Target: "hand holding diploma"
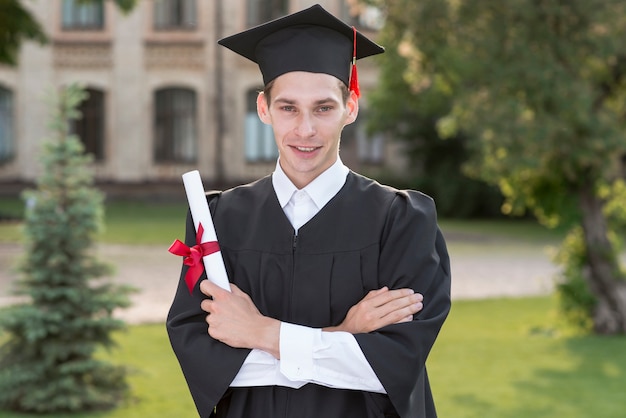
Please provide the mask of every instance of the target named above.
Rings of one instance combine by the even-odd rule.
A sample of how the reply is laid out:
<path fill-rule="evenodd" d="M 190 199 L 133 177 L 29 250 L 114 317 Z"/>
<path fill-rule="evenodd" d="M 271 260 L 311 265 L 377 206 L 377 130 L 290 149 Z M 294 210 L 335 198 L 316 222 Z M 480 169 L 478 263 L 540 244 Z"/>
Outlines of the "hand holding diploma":
<path fill-rule="evenodd" d="M 202 273 L 202 264 L 209 280 L 226 290 L 230 291 L 230 285 L 219 246 L 214 226 L 199 172 L 195 170 L 182 175 L 184 185 L 196 231 L 196 245 L 189 247 L 177 239 L 168 249 L 173 254 L 185 257 L 184 264 L 189 266 L 185 280 L 191 294 Z"/>

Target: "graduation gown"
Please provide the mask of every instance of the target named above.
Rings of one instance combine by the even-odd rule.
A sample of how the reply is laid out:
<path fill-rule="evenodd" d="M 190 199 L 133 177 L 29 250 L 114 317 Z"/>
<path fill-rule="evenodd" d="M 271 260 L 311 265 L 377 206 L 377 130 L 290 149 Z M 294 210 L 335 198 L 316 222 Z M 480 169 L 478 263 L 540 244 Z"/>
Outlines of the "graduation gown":
<path fill-rule="evenodd" d="M 297 236 L 279 204 L 269 176 L 252 183 L 220 193 L 207 195 L 222 253 L 230 280 L 250 296 L 261 313 L 285 322 L 319 328 L 341 324 L 350 308 L 357 303 L 371 290 L 387 286 L 391 289 L 409 287 L 424 295 L 424 307 L 411 322 L 391 325 L 370 333 L 354 336 L 388 395 L 351 390 L 334 389 L 310 383 L 298 389 L 275 386 L 241 388 L 229 386 L 250 350 L 232 348 L 210 337 L 200 303 L 204 297 L 196 286 L 191 295 L 184 282 L 185 265 L 182 270 L 179 285 L 167 319 L 167 328 L 172 346 L 179 361 L 200 416 L 204 418 L 210 416 L 234 418 L 302 417 L 358 418 L 381 417 L 430 418 L 436 415 L 425 366 L 426 359 L 450 308 L 450 268 L 446 245 L 437 224 L 435 206 L 431 198 L 417 191 L 400 191 L 381 184 L 350 171 L 343 187 L 316 216 L 299 229 Z M 192 220 L 187 218 L 186 245 L 195 245 L 195 233 Z"/>

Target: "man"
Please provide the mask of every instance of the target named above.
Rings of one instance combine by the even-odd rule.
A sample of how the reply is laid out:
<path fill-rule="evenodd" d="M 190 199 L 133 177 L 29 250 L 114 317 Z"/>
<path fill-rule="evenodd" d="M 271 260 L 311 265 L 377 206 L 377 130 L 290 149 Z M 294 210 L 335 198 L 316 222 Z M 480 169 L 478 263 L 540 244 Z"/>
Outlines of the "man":
<path fill-rule="evenodd" d="M 168 334 L 201 417 L 321 417 L 352 418 L 383 417 L 436 417 L 425 366 L 426 359 L 450 308 L 450 270 L 446 246 L 437 225 L 435 206 L 430 198 L 416 191 L 398 191 L 352 172 L 340 162 L 339 145 L 342 128 L 356 119 L 358 112 L 358 87 L 352 59 L 380 53 L 384 50 L 318 6 L 313 7 L 221 40 L 221 44 L 258 63 L 266 86 L 256 101 L 260 120 L 272 126 L 280 157 L 274 173 L 253 183 L 207 196 L 232 289 L 231 293 L 204 279 L 190 293 L 184 282 L 185 268 L 167 320 Z M 186 245 L 194 245 L 196 235 L 191 217 L 187 219 Z"/>

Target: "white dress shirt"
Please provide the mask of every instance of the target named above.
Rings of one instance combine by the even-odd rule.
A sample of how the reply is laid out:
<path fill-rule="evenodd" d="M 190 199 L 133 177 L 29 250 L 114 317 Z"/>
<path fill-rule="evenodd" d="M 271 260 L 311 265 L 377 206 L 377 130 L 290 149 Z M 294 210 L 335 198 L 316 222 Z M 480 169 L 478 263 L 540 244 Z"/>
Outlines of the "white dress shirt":
<path fill-rule="evenodd" d="M 246 359 L 230 386 L 239 387 L 277 385 L 298 388 L 308 383 L 314 383 L 328 387 L 359 390 L 382 393 L 386 392 L 364 355 L 353 335 L 347 332 L 325 332 L 319 329 L 282 322 L 280 329 L 280 360 L 261 350 L 253 349 Z M 279 161 L 272 176 L 273 187 L 281 206 L 294 228 L 295 233 L 312 218 L 335 196 L 345 183 L 349 169 L 338 159 L 332 166 L 301 190 L 297 189 L 282 170 Z"/>

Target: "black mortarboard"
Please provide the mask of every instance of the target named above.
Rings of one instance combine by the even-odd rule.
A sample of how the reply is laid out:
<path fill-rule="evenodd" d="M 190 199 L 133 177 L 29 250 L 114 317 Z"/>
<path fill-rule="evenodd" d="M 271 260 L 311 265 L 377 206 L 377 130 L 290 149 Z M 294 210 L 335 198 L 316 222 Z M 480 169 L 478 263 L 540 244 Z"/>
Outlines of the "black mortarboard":
<path fill-rule="evenodd" d="M 346 24 L 329 13 L 318 4 L 309 8 L 252 28 L 240 33 L 221 39 L 218 43 L 258 64 L 265 84 L 285 73 L 295 71 L 303 71 L 329 74 L 338 78 L 358 94 L 358 84 L 355 64 L 358 59 L 384 52 L 384 48 L 376 44 L 352 27 Z"/>

